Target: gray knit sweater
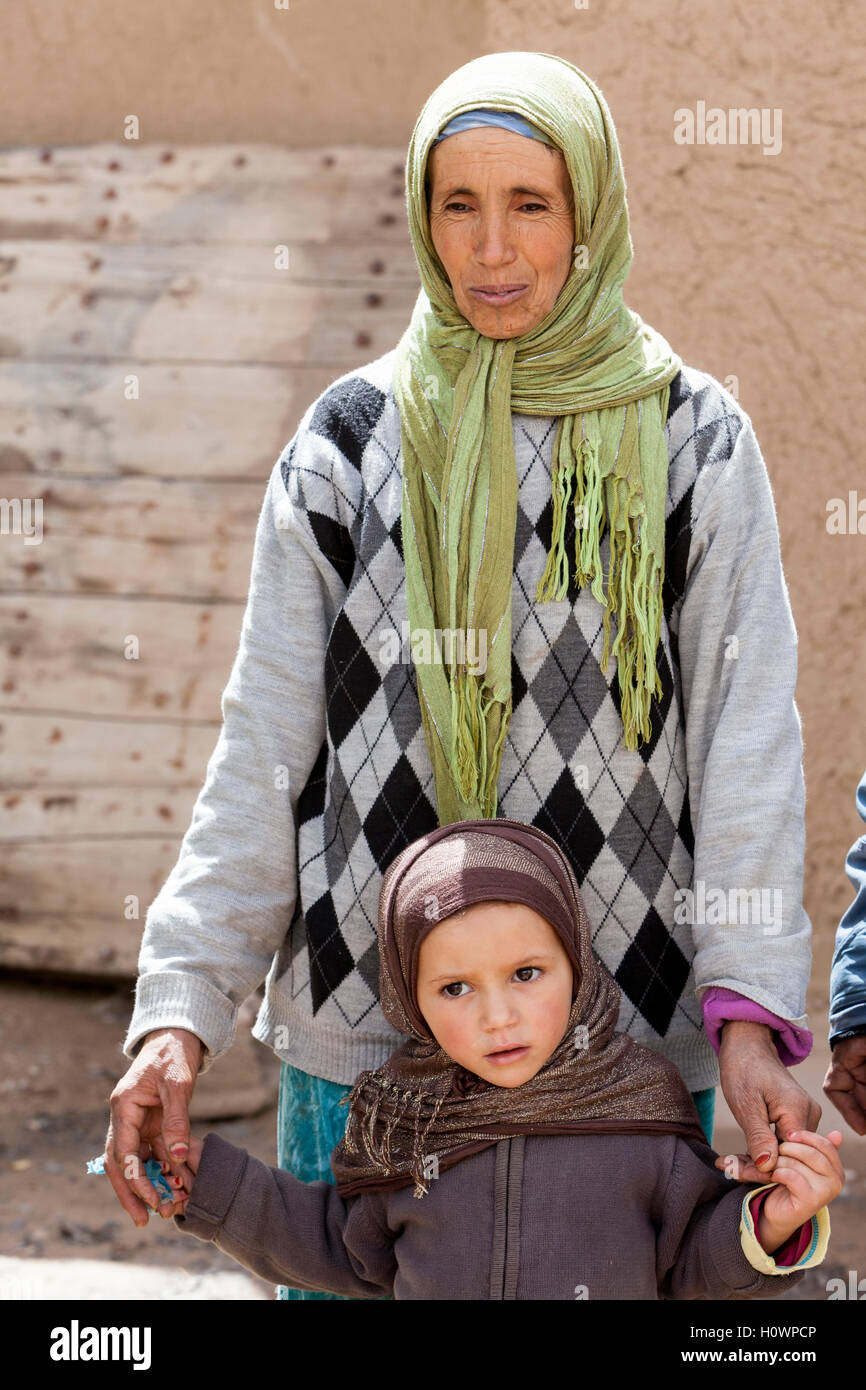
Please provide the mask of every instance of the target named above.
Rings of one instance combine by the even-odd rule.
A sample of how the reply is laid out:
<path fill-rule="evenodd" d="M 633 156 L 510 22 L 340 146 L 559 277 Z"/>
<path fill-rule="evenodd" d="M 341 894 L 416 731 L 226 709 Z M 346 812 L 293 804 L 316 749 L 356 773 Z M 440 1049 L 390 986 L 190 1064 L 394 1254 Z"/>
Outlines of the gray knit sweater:
<path fill-rule="evenodd" d="M 773 493 L 750 419 L 714 378 L 686 365 L 672 384 L 666 431 L 669 459 L 662 639 L 657 659 L 664 694 L 653 704 L 651 741 L 633 752 L 624 747 L 615 657 L 602 674 L 603 607 L 574 577 L 574 520 L 570 509 L 566 534 L 571 583 L 565 600 L 538 605 L 534 595 L 551 539 L 551 468 L 556 419 L 512 415 L 519 488 L 512 604 L 513 714 L 501 761 L 498 814 L 535 824 L 552 835 L 571 857 L 592 924 L 594 949 L 622 988 L 618 1028 L 675 1061 L 692 1091 L 718 1083 L 718 1061 L 704 1031 L 698 992 L 715 985 L 737 991 L 802 1028 L 810 963 L 810 923 L 803 909 L 804 803 L 801 726 L 795 702 L 797 639 L 782 567 Z M 144 1033 L 169 1024 L 190 1029 L 206 1044 L 203 1071 L 231 1045 L 239 1004 L 268 977 L 254 1033 L 286 1062 L 347 1086 L 361 1069 L 379 1066 L 404 1039 L 385 1021 L 378 1004 L 377 904 L 383 870 L 405 845 L 438 824 L 409 643 L 400 524 L 402 475 L 399 415 L 391 386 L 392 352 L 338 379 L 312 403 L 274 467 L 261 509 L 239 651 L 222 699 L 223 724 L 176 865 L 146 913 L 135 1008 L 123 1050 L 131 1058 Z M 610 539 L 605 533 L 600 554 L 607 573 Z"/>

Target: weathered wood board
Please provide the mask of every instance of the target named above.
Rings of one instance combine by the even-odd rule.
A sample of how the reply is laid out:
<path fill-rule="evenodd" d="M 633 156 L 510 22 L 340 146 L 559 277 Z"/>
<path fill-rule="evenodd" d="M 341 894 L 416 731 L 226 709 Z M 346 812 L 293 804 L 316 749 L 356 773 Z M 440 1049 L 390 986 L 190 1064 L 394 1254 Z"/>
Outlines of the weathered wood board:
<path fill-rule="evenodd" d="M 0 150 L 0 716 L 0 967 L 134 977 L 145 912 L 173 866 L 220 729 L 220 699 L 237 652 L 257 520 L 271 470 L 310 403 L 338 376 L 394 347 L 407 326 L 420 283 L 406 225 L 402 150 L 337 147 L 308 152 L 267 145 L 176 147 L 124 144 Z M 39 541 L 23 527 L 25 498 L 42 504 Z M 139 918 L 124 915 L 129 894 L 139 899 Z"/>

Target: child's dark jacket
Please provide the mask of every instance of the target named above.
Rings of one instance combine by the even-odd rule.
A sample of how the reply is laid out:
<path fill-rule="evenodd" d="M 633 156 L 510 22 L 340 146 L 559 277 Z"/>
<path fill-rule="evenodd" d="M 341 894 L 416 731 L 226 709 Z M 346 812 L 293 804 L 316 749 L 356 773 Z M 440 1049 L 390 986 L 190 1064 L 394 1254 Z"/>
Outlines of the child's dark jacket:
<path fill-rule="evenodd" d="M 173 1218 L 179 1230 L 211 1242 L 260 1277 L 298 1289 L 330 1292 L 356 1298 L 393 1296 L 396 1300 L 589 1300 L 769 1298 L 802 1280 L 802 1270 L 823 1260 L 830 1228 L 826 1206 L 775 1254 L 797 1265 L 784 1269 L 758 1245 L 755 1233 L 756 1194 L 770 1187 L 735 1183 L 713 1166 L 714 1150 L 675 1136 L 599 1135 L 521 1136 L 506 1138 L 438 1173 L 425 1197 L 416 1199 L 412 1185 L 343 1198 L 329 1181 L 306 1183 L 210 1133 L 206 1137 L 186 1214 Z"/>

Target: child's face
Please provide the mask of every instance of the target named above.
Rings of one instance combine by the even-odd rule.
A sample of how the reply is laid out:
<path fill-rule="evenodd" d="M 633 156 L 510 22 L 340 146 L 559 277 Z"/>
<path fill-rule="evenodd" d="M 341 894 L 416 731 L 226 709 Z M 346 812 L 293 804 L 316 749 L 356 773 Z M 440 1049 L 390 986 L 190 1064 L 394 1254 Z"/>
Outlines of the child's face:
<path fill-rule="evenodd" d="M 417 992 L 418 1006 L 440 1046 L 456 1062 L 495 1085 L 517 1087 L 537 1074 L 562 1040 L 572 1007 L 572 964 L 556 932 L 544 918 L 523 903 L 482 902 L 437 924 L 423 941 L 419 952 Z M 501 1051 L 518 1046 L 511 1056 Z"/>

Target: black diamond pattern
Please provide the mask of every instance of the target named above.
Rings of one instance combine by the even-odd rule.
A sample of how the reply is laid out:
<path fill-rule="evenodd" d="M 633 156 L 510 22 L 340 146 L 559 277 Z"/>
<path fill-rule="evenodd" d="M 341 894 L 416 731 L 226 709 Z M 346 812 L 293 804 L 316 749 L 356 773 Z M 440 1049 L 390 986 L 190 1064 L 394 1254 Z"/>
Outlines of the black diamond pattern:
<path fill-rule="evenodd" d="M 514 414 L 515 457 L 519 484 L 512 614 L 512 716 L 503 751 L 497 813 L 534 824 L 558 840 L 573 866 L 593 925 L 593 947 L 624 990 L 619 1026 L 640 1039 L 702 1033 L 701 1011 L 692 991 L 683 993 L 690 970 L 689 933 L 674 926 L 673 896 L 677 887 L 690 886 L 694 847 L 679 689 L 677 627 L 689 559 L 694 485 L 701 469 L 728 457 L 742 421 L 732 404 L 707 376 L 688 367 L 672 382 L 667 428 L 670 458 L 662 637 L 656 658 L 663 694 L 651 707 L 651 739 L 634 753 L 623 746 L 616 659 L 601 673 L 602 609 L 588 587 L 579 591 L 574 572 L 574 517 L 569 508 L 565 534 L 570 583 L 565 601 L 539 605 L 535 596 L 551 539 L 550 474 L 555 421 Z M 408 654 L 390 666 L 380 660 L 380 635 L 407 620 L 401 525 L 402 486 L 399 417 L 390 388 L 390 355 L 338 381 L 323 394 L 281 464 L 286 487 L 306 510 L 312 535 L 347 591 L 329 635 L 325 666 L 326 740 L 298 800 L 300 890 L 304 909 L 293 925 L 292 994 L 330 1027 L 360 1028 L 377 1008 L 378 960 L 375 931 L 381 875 L 400 849 L 437 825 L 431 768 L 420 716 L 415 669 Z M 605 575 L 610 555 L 607 532 L 600 548 Z M 382 1033 L 379 1015 L 368 1026 Z"/>
<path fill-rule="evenodd" d="M 532 823 L 552 837 L 567 852 L 579 885 L 582 885 L 604 843 L 604 834 L 576 787 L 569 768 L 565 766 Z"/>
<path fill-rule="evenodd" d="M 424 794 L 415 772 L 402 753 L 363 823 L 364 832 L 369 846 L 377 863 L 387 865 L 406 845 L 437 826 L 438 822 L 432 804 Z"/>
<path fill-rule="evenodd" d="M 310 524 L 321 552 L 329 559 L 346 588 L 350 584 L 355 564 L 355 553 L 349 532 L 344 526 L 314 510 L 308 509 Z"/>
<path fill-rule="evenodd" d="M 512 649 L 511 662 L 512 710 L 512 713 L 516 710 L 526 694 L 527 686 Z"/>
<path fill-rule="evenodd" d="M 689 974 L 689 964 L 667 930 L 655 909 L 650 908 L 633 942 L 628 948 L 614 977 L 624 992 L 659 1036 L 666 1034 Z"/>
<path fill-rule="evenodd" d="M 694 834 L 691 819 L 691 813 L 689 795 L 687 784 L 684 793 L 682 807 L 678 824 L 677 832 L 691 857 L 694 853 Z"/>
<path fill-rule="evenodd" d="M 389 534 L 401 560 L 405 563 L 405 558 L 403 553 L 402 536 L 402 521 L 401 514 L 398 513 L 390 529 Z"/>
<path fill-rule="evenodd" d="M 360 472 L 365 449 L 381 417 L 385 402 L 384 392 L 358 374 L 347 381 L 336 382 L 322 394 L 312 414 L 309 426 L 310 430 L 333 442 L 336 449 Z"/>
<path fill-rule="evenodd" d="M 362 645 L 350 620 L 342 610 L 334 623 L 327 653 L 325 675 L 328 729 L 335 747 L 339 747 L 369 703 L 381 680 L 380 672 Z"/>
<path fill-rule="evenodd" d="M 354 968 L 354 960 L 344 941 L 337 919 L 333 900 L 330 894 L 325 894 L 306 910 L 306 925 L 310 956 L 310 980 L 312 993 L 313 1013 L 317 1013 L 331 994 L 345 979 Z"/>
<path fill-rule="evenodd" d="M 297 806 L 297 818 L 299 826 L 314 820 L 323 814 L 325 808 L 327 787 L 326 776 L 328 753 L 328 746 L 326 741 L 321 747 L 312 771 L 306 784 L 299 796 Z"/>

